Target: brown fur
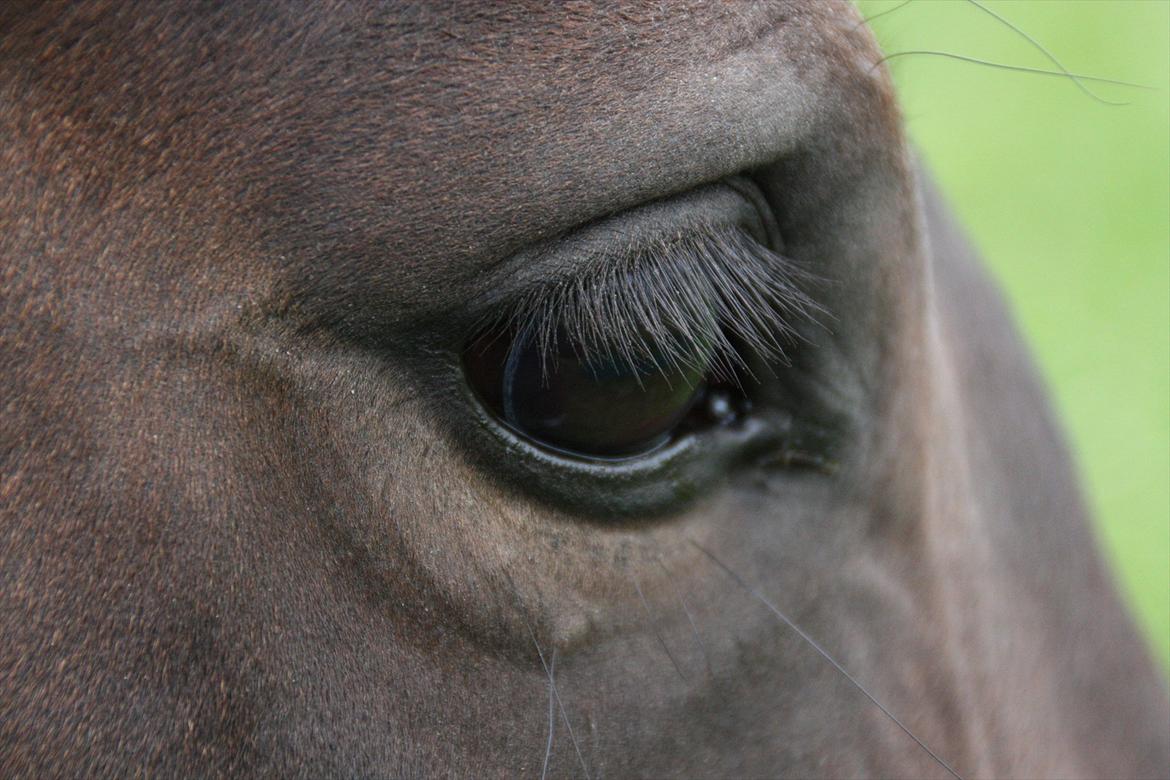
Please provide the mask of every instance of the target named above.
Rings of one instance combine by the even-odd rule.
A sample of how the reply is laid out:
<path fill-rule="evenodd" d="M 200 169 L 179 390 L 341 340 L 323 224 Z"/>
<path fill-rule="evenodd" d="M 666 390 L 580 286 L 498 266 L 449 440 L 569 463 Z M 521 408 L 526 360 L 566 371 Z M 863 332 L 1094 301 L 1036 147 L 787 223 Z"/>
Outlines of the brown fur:
<path fill-rule="evenodd" d="M 367 4 L 7 3 L 0 11 L 0 362 L 6 399 L 0 437 L 0 772 L 3 776 L 538 776 L 549 733 L 549 684 L 532 642 L 556 660 L 557 689 L 590 776 L 936 776 L 941 770 L 812 651 L 700 555 L 697 540 L 776 600 L 963 776 L 1158 776 L 1170 765 L 1167 694 L 1119 604 L 1093 546 L 1065 450 L 1008 316 L 928 184 L 919 183 L 872 39 L 845 2 L 756 3 Z M 679 516 L 649 524 L 585 522 L 488 473 L 471 454 L 454 394 L 462 310 L 515 251 L 595 218 L 751 168 L 779 203 L 787 251 L 835 280 L 835 334 L 866 419 L 856 450 L 833 478 L 733 478 Z M 583 773 L 562 719 L 556 717 L 550 774 Z M 703 640 L 695 644 L 683 596 Z"/>

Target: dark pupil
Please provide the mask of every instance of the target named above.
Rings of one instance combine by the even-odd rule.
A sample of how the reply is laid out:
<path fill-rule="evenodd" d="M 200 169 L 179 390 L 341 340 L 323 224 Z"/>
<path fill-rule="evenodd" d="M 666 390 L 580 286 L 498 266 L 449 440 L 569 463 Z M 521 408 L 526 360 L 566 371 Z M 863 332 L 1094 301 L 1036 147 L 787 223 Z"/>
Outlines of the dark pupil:
<path fill-rule="evenodd" d="M 581 350 L 565 339 L 559 339 L 555 356 L 543 356 L 536 339 L 524 335 L 496 333 L 483 335 L 470 344 L 464 356 L 469 379 L 487 406 L 511 428 L 549 447 L 595 457 L 622 457 L 646 452 L 666 442 L 703 391 L 704 365 L 684 367 L 649 358 L 632 360 L 600 350 Z"/>

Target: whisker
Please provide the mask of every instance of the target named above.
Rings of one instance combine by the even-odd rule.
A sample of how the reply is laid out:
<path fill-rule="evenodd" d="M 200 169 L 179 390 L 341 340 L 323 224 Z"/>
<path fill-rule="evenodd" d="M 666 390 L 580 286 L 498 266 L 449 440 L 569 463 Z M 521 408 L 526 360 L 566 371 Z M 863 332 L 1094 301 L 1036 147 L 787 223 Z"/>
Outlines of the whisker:
<path fill-rule="evenodd" d="M 1150 91 L 1156 91 L 1157 87 L 1119 80 L 1045 69 L 999 63 L 956 53 L 933 50 L 906 50 L 885 55 L 872 65 L 871 71 L 882 64 L 894 59 L 911 55 L 921 55 L 941 57 L 1010 71 L 1049 76 L 1121 86 Z"/>
<path fill-rule="evenodd" d="M 1083 82 L 1080 77 L 1072 73 L 1043 45 L 1024 30 L 978 0 L 965 0 L 971 5 L 994 18 L 1024 39 L 1040 52 L 1063 73 L 1073 80 L 1077 87 L 1090 98 L 1107 105 L 1119 106 L 1128 105 L 1128 103 L 1108 100 L 1099 96 L 1088 88 Z"/>
<path fill-rule="evenodd" d="M 689 623 L 696 643 L 704 660 L 709 678 L 714 676 L 712 664 L 706 648 L 688 605 L 685 592 L 680 594 L 669 571 L 660 558 L 655 559 L 664 572 L 671 585 Z"/>
<path fill-rule="evenodd" d="M 514 600 L 518 608 L 518 612 L 533 643 L 542 666 L 548 678 L 551 691 L 561 715 L 575 752 L 586 780 L 591 780 L 591 776 L 572 727 L 555 681 L 555 677 L 536 637 L 532 624 L 525 613 L 513 580 L 508 572 L 504 571 L 504 575 L 512 588 Z"/>
<path fill-rule="evenodd" d="M 913 0 L 902 0 L 904 1 L 892 7 L 862 19 L 854 25 L 853 30 L 863 25 L 868 25 L 873 21 L 899 10 L 909 4 Z"/>
<path fill-rule="evenodd" d="M 781 621 L 792 630 L 845 678 L 887 717 L 907 735 L 941 767 L 958 780 L 963 779 L 954 769 L 933 751 L 883 705 L 857 680 L 851 675 L 818 643 L 791 620 L 765 596 L 749 584 L 704 546 L 691 539 L 691 543 L 734 580 L 746 592 L 765 606 Z"/>
<path fill-rule="evenodd" d="M 554 739 L 556 718 L 555 717 L 555 670 L 558 650 L 554 647 L 548 671 L 549 683 L 549 704 L 548 715 L 549 719 L 547 743 L 541 773 L 541 780 L 546 779 Z"/>
<path fill-rule="evenodd" d="M 688 680 L 688 678 L 681 668 L 654 622 L 653 616 L 636 576 L 631 573 L 631 577 L 635 588 L 647 617 L 649 624 L 664 652 L 671 662 L 681 679 Z"/>
<path fill-rule="evenodd" d="M 525 618 L 526 625 L 545 671 L 549 678 L 550 686 L 568 733 L 586 780 L 591 780 L 590 774 L 569 719 L 551 670 L 537 641 L 531 626 Z"/>

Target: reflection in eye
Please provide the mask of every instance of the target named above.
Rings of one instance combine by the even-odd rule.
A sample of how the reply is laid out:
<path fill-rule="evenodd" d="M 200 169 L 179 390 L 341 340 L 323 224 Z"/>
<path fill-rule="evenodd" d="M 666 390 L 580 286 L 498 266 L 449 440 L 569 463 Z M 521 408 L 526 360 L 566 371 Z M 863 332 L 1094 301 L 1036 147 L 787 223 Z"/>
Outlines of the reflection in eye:
<path fill-rule="evenodd" d="M 799 288 L 800 273 L 791 263 L 737 229 L 678 235 L 671 240 L 591 267 L 580 276 L 531 291 L 481 327 L 464 348 L 463 360 L 466 377 L 485 407 L 511 429 L 547 447 L 586 457 L 617 458 L 643 455 L 670 441 L 673 435 L 737 419 L 747 410 L 747 398 L 739 388 L 752 373 L 746 367 L 787 363 L 780 340 L 794 341 L 798 319 L 810 319 L 819 308 Z"/>
<path fill-rule="evenodd" d="M 485 335 L 471 344 L 464 357 L 470 380 L 490 408 L 509 426 L 531 438 L 555 448 L 590 456 L 617 457 L 645 453 L 665 443 L 704 393 L 709 357 L 697 356 L 686 363 L 671 364 L 651 359 L 628 361 L 613 353 L 586 352 L 562 336 L 551 359 L 546 358 L 530 331 L 508 337 Z"/>

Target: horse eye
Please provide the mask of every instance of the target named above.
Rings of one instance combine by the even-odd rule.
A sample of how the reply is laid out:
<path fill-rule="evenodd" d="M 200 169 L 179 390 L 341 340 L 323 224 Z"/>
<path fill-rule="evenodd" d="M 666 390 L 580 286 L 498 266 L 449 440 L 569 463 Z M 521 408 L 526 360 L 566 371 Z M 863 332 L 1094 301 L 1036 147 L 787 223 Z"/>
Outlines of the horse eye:
<path fill-rule="evenodd" d="M 636 360 L 603 350 L 582 350 L 567 338 L 557 337 L 553 355 L 545 355 L 536 339 L 527 332 L 502 333 L 495 331 L 474 337 L 463 353 L 467 378 L 486 407 L 509 428 L 546 447 L 576 455 L 599 458 L 620 458 L 645 454 L 669 441 L 707 391 L 708 360 L 697 354 L 687 361 Z"/>

